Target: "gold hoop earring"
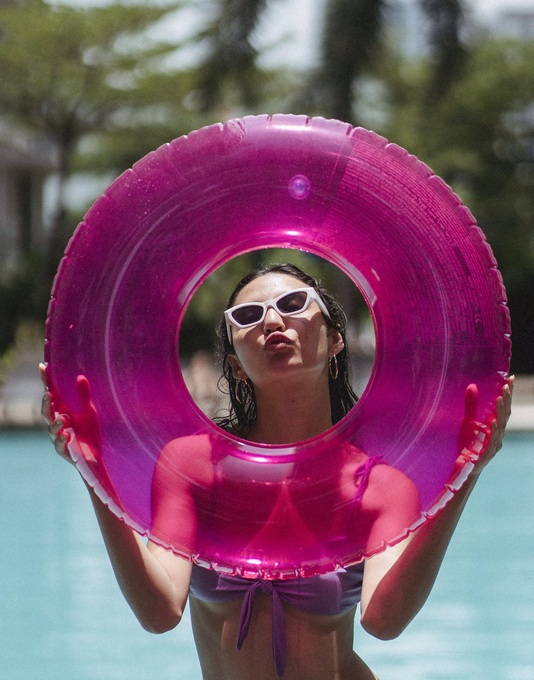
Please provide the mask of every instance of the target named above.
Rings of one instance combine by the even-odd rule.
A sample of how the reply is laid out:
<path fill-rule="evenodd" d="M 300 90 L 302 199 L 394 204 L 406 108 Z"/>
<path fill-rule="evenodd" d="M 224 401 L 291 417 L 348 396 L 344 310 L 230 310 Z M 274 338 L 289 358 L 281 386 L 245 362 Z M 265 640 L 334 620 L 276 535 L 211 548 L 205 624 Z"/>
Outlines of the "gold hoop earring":
<path fill-rule="evenodd" d="M 338 378 L 339 373 L 337 359 L 337 355 L 332 355 L 334 356 L 330 357 L 329 364 L 329 372 L 332 379 L 335 380 Z"/>
<path fill-rule="evenodd" d="M 234 390 L 235 397 L 238 402 L 242 405 L 250 399 L 251 395 L 251 389 L 247 379 L 237 379 Z M 246 387 L 246 392 L 244 395 L 243 391 Z M 243 396 L 243 400 L 241 397 Z"/>

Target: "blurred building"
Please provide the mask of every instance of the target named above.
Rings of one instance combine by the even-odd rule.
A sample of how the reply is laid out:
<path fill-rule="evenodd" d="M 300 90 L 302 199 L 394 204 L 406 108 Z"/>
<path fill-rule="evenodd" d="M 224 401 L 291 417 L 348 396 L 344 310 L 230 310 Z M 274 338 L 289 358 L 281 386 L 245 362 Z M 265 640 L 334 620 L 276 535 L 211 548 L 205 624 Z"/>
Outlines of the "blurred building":
<path fill-rule="evenodd" d="M 45 179 L 55 166 L 53 150 L 42 138 L 35 134 L 19 131 L 0 121 L 0 267 L 17 256 L 33 249 L 38 249 L 44 244 L 45 238 L 43 219 L 43 187 Z"/>
<path fill-rule="evenodd" d="M 508 9 L 501 11 L 495 21 L 489 27 L 493 34 L 503 37 L 520 40 L 534 40 L 534 8 L 532 9 Z"/>

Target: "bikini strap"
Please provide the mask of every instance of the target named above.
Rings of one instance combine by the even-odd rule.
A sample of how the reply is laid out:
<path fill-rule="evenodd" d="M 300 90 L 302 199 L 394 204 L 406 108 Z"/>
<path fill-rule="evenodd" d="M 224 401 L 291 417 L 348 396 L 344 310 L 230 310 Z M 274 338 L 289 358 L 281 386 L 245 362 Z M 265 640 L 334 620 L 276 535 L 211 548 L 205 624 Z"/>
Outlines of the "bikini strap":
<path fill-rule="evenodd" d="M 363 499 L 363 495 L 367 488 L 371 471 L 374 466 L 382 462 L 382 456 L 378 455 L 373 457 L 369 457 L 366 461 L 355 470 L 354 475 L 354 479 L 355 483 L 360 479 L 356 495 L 354 499 L 353 504 L 361 505 Z"/>
<path fill-rule="evenodd" d="M 272 654 L 278 678 L 282 678 L 285 672 L 287 651 L 285 620 L 281 598 L 273 582 L 268 580 L 260 579 L 256 579 L 248 589 L 244 598 L 240 618 L 237 645 L 237 650 L 241 649 L 249 631 L 255 594 L 259 588 L 263 592 L 271 597 L 273 604 L 272 627 Z"/>
<path fill-rule="evenodd" d="M 350 507 L 347 523 L 347 530 L 352 521 L 354 513 L 360 510 L 364 494 L 368 486 L 371 471 L 374 466 L 382 462 L 382 456 L 378 455 L 373 457 L 369 457 L 366 461 L 355 470 L 354 475 L 354 484 L 358 483 L 358 487 Z"/>

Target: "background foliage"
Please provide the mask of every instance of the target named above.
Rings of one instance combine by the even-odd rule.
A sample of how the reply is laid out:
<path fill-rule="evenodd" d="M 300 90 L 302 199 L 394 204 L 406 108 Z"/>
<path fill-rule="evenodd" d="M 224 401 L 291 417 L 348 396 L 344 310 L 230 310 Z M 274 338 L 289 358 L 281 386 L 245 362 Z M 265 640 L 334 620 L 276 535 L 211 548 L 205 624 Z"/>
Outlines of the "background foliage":
<path fill-rule="evenodd" d="M 0 274 L 0 355 L 11 344 L 20 319 L 44 319 L 51 281 L 63 249 L 81 215 L 72 213 L 63 189 L 77 172 L 113 178 L 155 147 L 203 125 L 246 114 L 287 112 L 334 117 L 369 127 L 417 155 L 453 186 L 476 216 L 496 254 L 508 290 L 514 333 L 513 371 L 534 373 L 534 45 L 528 41 L 501 41 L 473 31 L 466 33 L 465 11 L 460 0 L 419 0 L 428 18 L 428 51 L 416 59 L 404 56 L 385 22 L 389 5 L 386 0 L 330 0 L 326 4 L 322 37 L 317 47 L 317 66 L 307 70 L 262 68 L 256 33 L 268 0 L 200 0 L 207 19 L 197 33 L 181 41 L 161 29 L 167 17 L 186 10 L 193 0 L 111 2 L 103 6 L 74 7 L 37 0 L 21 0 L 0 5 L 0 116 L 14 125 L 39 132 L 54 144 L 58 159 L 59 192 L 46 253 L 28 251 Z M 206 317 L 214 291 L 201 293 L 198 316 L 184 325 L 187 347 L 196 347 L 205 334 L 188 335 L 196 323 L 211 324 Z M 192 48 L 196 49 L 194 64 L 183 56 Z M 233 265 L 237 276 L 244 264 Z"/>

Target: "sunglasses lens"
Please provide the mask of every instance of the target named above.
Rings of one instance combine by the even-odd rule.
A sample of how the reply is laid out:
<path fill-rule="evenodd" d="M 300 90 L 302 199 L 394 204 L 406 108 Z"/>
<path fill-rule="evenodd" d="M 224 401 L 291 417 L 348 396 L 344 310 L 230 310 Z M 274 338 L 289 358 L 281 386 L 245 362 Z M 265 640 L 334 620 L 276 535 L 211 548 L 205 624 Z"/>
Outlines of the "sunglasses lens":
<path fill-rule="evenodd" d="M 239 308 L 233 311 L 232 314 L 233 319 L 239 324 L 243 326 L 254 324 L 259 322 L 263 314 L 263 310 L 262 306 L 255 304 L 251 304 Z"/>
<path fill-rule="evenodd" d="M 298 312 L 305 306 L 308 295 L 305 291 L 297 291 L 299 292 L 289 293 L 283 297 L 277 302 L 277 306 L 280 312 L 287 314 Z"/>

